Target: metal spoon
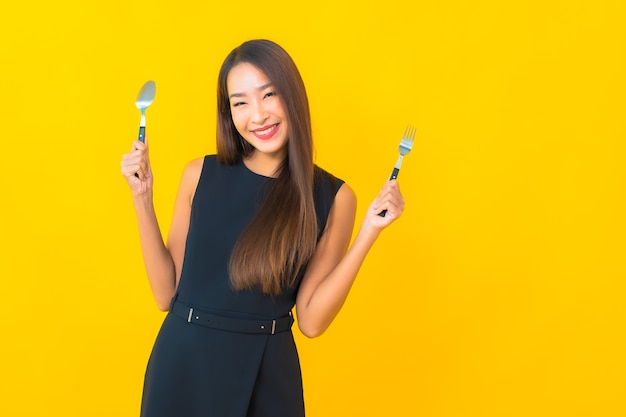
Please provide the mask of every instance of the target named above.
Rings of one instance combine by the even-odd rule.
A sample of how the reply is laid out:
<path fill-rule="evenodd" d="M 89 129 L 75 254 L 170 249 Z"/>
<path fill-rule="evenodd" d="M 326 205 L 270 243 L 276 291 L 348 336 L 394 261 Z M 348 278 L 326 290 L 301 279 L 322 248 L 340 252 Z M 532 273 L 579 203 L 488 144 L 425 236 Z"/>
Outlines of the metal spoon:
<path fill-rule="evenodd" d="M 156 91 L 156 86 L 154 81 L 150 80 L 145 83 L 141 89 L 137 97 L 136 102 L 136 106 L 141 112 L 141 116 L 139 132 L 138 140 L 144 143 L 145 139 L 145 128 L 146 124 L 145 111 L 152 103 L 154 99 Z"/>

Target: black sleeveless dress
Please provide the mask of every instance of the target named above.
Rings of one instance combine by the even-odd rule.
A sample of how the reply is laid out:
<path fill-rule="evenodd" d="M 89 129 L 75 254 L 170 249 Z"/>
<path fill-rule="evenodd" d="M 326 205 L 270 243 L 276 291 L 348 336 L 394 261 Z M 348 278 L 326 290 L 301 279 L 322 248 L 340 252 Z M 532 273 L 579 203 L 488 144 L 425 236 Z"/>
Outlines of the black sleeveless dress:
<path fill-rule="evenodd" d="M 292 417 L 305 416 L 299 360 L 291 330 L 285 328 L 285 318 L 289 319 L 304 270 L 300 273 L 293 287 L 284 289 L 280 295 L 272 297 L 255 290 L 237 292 L 230 288 L 227 266 L 232 249 L 238 237 L 262 203 L 272 179 L 252 172 L 241 162 L 232 166 L 219 163 L 215 155 L 205 157 L 200 178 L 194 197 L 181 278 L 177 292 L 154 345 L 146 371 L 141 411 L 142 417 Z M 343 182 L 316 166 L 314 196 L 320 234 L 324 229 L 335 195 Z M 196 319 L 203 320 L 195 312 L 208 317 L 227 320 L 224 328 L 199 325 Z M 231 327 L 228 321 L 235 323 L 266 323 L 258 333 Z M 276 319 L 283 327 L 271 335 Z"/>

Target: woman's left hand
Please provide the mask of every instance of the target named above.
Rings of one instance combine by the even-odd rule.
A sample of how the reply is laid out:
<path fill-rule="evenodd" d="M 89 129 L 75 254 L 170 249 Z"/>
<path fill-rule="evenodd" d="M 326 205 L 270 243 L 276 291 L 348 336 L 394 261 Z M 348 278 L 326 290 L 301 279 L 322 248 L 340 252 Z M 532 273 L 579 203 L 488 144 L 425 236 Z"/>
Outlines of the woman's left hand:
<path fill-rule="evenodd" d="M 404 201 L 397 180 L 390 180 L 385 183 L 383 188 L 368 209 L 364 223 L 368 224 L 371 228 L 379 231 L 383 229 L 400 217 L 404 209 Z M 386 210 L 384 218 L 379 214 Z"/>

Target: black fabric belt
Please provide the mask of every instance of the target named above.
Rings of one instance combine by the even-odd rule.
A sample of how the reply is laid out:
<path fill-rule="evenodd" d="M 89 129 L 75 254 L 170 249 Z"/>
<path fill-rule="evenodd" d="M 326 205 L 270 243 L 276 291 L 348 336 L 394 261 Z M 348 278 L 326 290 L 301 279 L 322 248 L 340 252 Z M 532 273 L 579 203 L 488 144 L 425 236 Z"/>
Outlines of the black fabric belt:
<path fill-rule="evenodd" d="M 211 328 L 241 333 L 262 334 L 273 334 L 286 331 L 290 329 L 294 321 L 293 317 L 291 313 L 287 316 L 273 320 L 251 320 L 219 316 L 201 311 L 185 305 L 178 301 L 174 301 L 170 309 L 172 313 L 184 319 L 188 322 Z"/>

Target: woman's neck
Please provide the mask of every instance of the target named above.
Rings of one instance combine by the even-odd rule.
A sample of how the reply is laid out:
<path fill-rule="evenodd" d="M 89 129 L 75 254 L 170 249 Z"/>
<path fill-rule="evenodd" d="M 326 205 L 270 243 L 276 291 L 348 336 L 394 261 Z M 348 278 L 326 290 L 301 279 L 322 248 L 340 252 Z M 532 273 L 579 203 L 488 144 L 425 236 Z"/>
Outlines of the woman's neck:
<path fill-rule="evenodd" d="M 284 160 L 285 156 L 271 155 L 263 154 L 255 151 L 252 155 L 244 158 L 243 162 L 250 171 L 260 175 L 274 178 L 278 176 L 278 171 Z"/>

